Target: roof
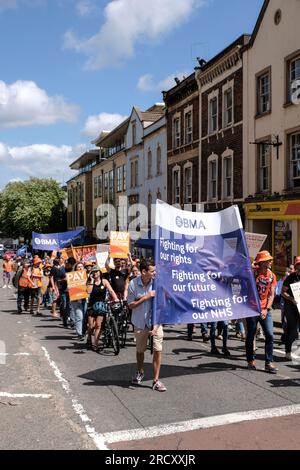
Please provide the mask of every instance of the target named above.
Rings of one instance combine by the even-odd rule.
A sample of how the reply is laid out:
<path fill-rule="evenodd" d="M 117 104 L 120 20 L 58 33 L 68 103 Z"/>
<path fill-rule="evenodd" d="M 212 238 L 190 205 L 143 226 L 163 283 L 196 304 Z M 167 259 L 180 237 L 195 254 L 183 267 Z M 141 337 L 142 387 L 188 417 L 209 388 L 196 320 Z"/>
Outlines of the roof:
<path fill-rule="evenodd" d="M 264 17 L 266 11 L 269 5 L 270 1 L 271 0 L 265 0 L 261 10 L 255 26 L 250 40 L 248 46 L 248 47 L 252 47 L 254 43 L 258 33 L 260 27 Z"/>
<path fill-rule="evenodd" d="M 109 132 L 105 131 L 102 132 L 99 137 L 92 142 L 92 143 L 103 148 L 108 148 L 114 145 L 115 142 L 122 139 L 125 136 L 129 122 L 129 118 L 125 119 L 127 120 L 122 121 L 119 125 Z"/>
<path fill-rule="evenodd" d="M 141 121 L 144 122 L 144 121 L 151 122 L 155 122 L 159 119 L 164 115 L 164 111 L 159 112 L 161 113 L 153 112 L 142 112 L 141 115 Z"/>
<path fill-rule="evenodd" d="M 165 92 L 162 93 L 164 93 L 169 96 L 170 96 L 177 93 L 180 90 L 189 84 L 193 81 L 195 81 L 195 72 L 192 73 L 192 74 L 185 78 L 178 84 L 173 87 L 169 90 Z"/>
<path fill-rule="evenodd" d="M 203 66 L 198 68 L 197 67 L 195 68 L 202 71 L 200 72 L 204 72 L 217 62 L 224 56 L 228 53 L 229 53 L 231 49 L 233 49 L 238 46 L 242 46 L 242 47 L 248 44 L 251 37 L 251 35 L 249 34 L 244 34 L 240 36 L 233 42 L 219 53 L 210 60 Z"/>
<path fill-rule="evenodd" d="M 77 170 L 87 165 L 95 160 L 95 159 L 99 154 L 99 149 L 92 149 L 90 150 L 85 152 L 77 159 L 72 163 L 70 164 L 70 168 L 74 170 Z"/>

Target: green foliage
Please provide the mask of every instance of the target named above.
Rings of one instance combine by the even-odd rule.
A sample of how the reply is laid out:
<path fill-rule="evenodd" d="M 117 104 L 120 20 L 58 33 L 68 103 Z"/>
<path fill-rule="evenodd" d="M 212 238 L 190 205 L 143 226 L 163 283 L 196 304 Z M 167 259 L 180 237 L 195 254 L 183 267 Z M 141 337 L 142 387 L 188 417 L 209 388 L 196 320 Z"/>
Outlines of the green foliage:
<path fill-rule="evenodd" d="M 66 194 L 55 180 L 49 179 L 44 179 L 32 178 L 26 181 L 9 183 L 0 194 L 0 232 L 15 238 L 22 236 L 26 239 L 30 239 L 32 231 L 47 233 L 59 231 L 63 228 L 63 216 L 65 209 L 64 203 Z"/>

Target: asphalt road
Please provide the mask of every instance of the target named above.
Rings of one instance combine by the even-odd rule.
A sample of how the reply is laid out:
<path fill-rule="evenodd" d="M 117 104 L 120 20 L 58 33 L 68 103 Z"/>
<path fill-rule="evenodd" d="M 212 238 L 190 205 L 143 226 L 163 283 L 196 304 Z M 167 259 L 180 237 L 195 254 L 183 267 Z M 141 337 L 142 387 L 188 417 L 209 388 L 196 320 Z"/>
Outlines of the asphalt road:
<path fill-rule="evenodd" d="M 299 449 L 298 431 L 300 422 L 300 363 L 285 363 L 279 332 L 276 333 L 275 355 L 280 374 L 273 376 L 264 372 L 263 341 L 258 341 L 257 359 L 261 370 L 253 372 L 247 370 L 243 343 L 232 335 L 229 341 L 232 358 L 211 357 L 209 344 L 202 343 L 198 329 L 193 342 L 187 342 L 185 327 L 166 327 L 161 378 L 169 390 L 163 394 L 151 390 L 152 371 L 150 351 L 146 356 L 146 379 L 140 387 L 131 386 L 131 378 L 135 372 L 135 346 L 131 332 L 126 348 L 116 358 L 112 351 L 103 351 L 99 354 L 85 349 L 84 345 L 76 340 L 72 330 L 63 328 L 60 322 L 51 318 L 48 310 L 43 311 L 44 317 L 33 317 L 28 314 L 17 315 L 14 289 L 0 289 L 0 313 L 1 317 L 0 344 L 0 449 L 7 449 L 231 449 L 256 448 Z"/>

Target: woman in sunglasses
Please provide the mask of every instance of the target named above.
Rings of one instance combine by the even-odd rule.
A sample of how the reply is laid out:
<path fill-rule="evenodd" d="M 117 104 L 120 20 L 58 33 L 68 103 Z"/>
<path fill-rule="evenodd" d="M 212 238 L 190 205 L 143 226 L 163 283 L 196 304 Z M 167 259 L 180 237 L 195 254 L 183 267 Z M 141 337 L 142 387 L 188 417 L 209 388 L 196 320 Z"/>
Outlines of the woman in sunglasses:
<path fill-rule="evenodd" d="M 103 278 L 100 267 L 95 266 L 92 271 L 92 279 L 89 280 L 87 284 L 87 292 L 90 294 L 88 306 L 88 332 L 87 347 L 96 351 L 99 351 L 99 342 L 101 334 L 103 322 L 104 321 L 107 309 L 106 302 L 109 296 L 114 301 L 118 301 L 118 297 L 107 280 Z M 94 331 L 94 344 L 92 344 L 92 335 Z"/>

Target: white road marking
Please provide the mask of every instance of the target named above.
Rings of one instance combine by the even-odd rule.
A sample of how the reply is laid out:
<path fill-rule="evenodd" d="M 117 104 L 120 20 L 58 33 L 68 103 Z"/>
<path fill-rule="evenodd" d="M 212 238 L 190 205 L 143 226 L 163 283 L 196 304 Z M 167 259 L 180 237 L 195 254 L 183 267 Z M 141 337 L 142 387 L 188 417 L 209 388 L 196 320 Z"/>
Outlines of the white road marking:
<path fill-rule="evenodd" d="M 287 416 L 300 414 L 300 404 L 298 405 L 294 405 L 276 408 L 243 412 L 217 416 L 182 422 L 165 425 L 115 432 L 105 433 L 101 435 L 101 438 L 108 444 L 112 443 L 146 439 L 198 430 L 221 426 L 248 421 L 258 420 L 272 418 Z"/>
<path fill-rule="evenodd" d="M 285 354 L 285 351 L 274 349 L 275 350 L 273 351 L 277 353 L 285 356 L 286 352 Z M 300 357 L 297 355 L 293 353 L 291 355 L 293 359 L 300 359 Z M 290 362 L 289 360 L 288 362 Z"/>
<path fill-rule="evenodd" d="M 86 413 L 82 405 L 78 401 L 78 399 L 74 396 L 69 383 L 63 376 L 61 372 L 55 362 L 51 358 L 46 348 L 42 346 L 42 349 L 46 358 L 54 372 L 54 373 L 67 395 L 71 398 L 72 406 L 74 410 L 79 416 L 83 423 L 87 423 L 91 422 L 91 420 Z M 85 424 L 85 429 L 87 433 L 94 443 L 99 450 L 108 450 L 108 449 L 101 434 L 98 434 L 93 427 L 88 424 Z"/>
<path fill-rule="evenodd" d="M 50 394 L 36 394 L 16 393 L 0 392 L 0 397 L 17 398 L 41 398 L 43 399 L 50 398 L 53 396 Z"/>
<path fill-rule="evenodd" d="M 32 354 L 24 352 L 22 353 L 0 353 L 0 356 L 32 356 Z"/>

